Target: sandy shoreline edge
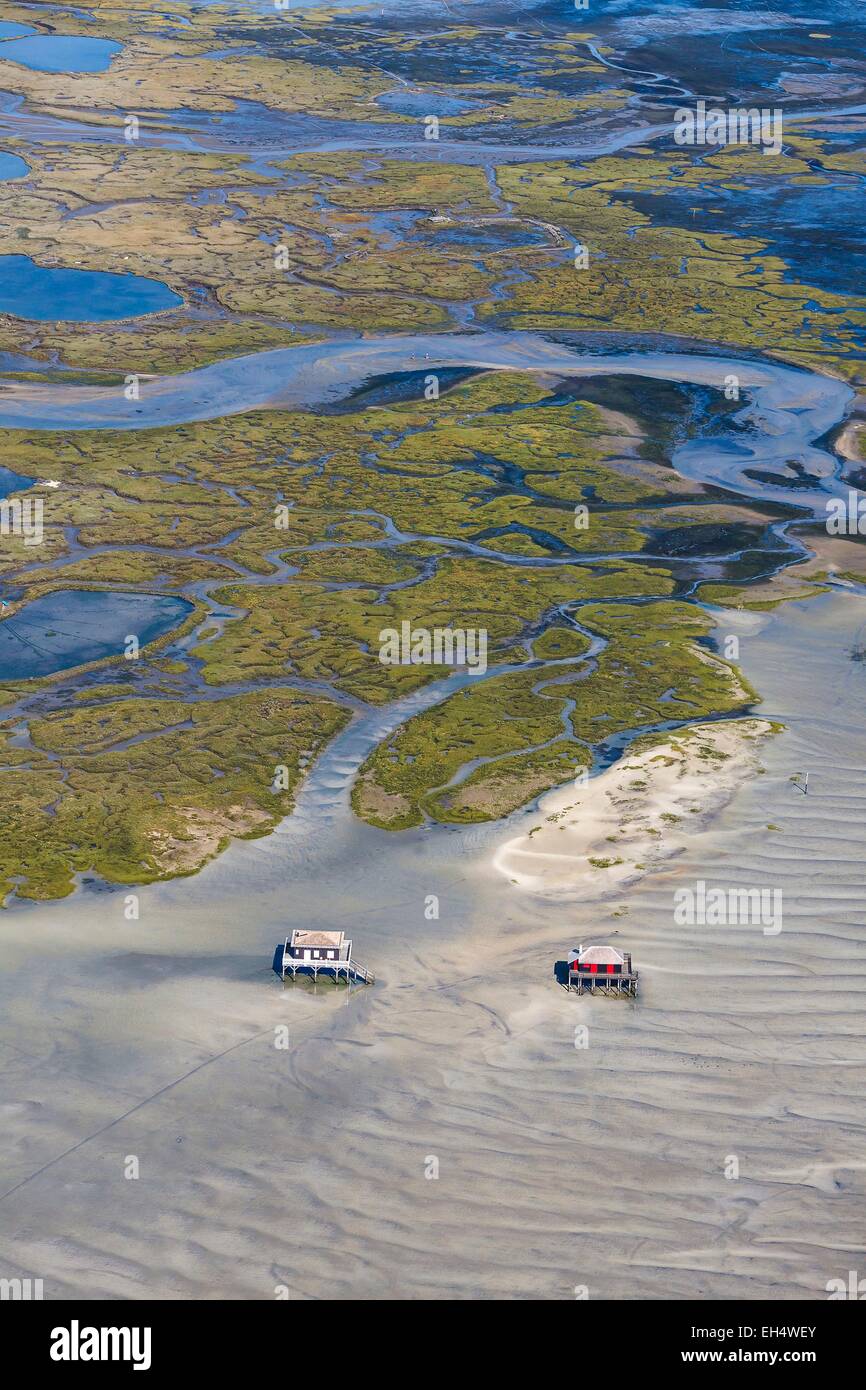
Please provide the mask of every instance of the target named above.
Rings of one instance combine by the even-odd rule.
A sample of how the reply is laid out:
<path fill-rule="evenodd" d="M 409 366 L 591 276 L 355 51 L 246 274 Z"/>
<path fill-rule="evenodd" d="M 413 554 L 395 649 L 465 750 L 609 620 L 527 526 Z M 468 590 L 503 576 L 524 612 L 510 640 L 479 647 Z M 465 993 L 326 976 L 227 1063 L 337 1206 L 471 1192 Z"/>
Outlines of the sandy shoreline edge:
<path fill-rule="evenodd" d="M 777 728 L 769 719 L 749 717 L 710 723 L 698 723 L 657 738 L 640 740 L 615 764 L 597 776 L 549 792 L 538 801 L 538 822 L 528 831 L 501 844 L 492 856 L 493 867 L 520 889 L 546 896 L 600 899 L 625 888 L 684 850 L 690 836 L 729 801 L 741 783 L 762 770 L 757 749 Z"/>

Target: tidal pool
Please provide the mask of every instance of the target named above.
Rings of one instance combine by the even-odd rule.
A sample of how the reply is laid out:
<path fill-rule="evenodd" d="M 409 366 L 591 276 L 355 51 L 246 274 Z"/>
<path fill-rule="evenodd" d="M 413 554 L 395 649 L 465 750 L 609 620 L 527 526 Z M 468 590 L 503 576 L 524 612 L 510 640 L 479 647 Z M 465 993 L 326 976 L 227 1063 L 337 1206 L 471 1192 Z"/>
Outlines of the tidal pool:
<path fill-rule="evenodd" d="M 0 43 L 0 59 L 12 61 L 33 70 L 52 73 L 73 72 L 96 73 L 106 71 L 113 57 L 121 50 L 122 44 L 109 40 L 79 36 L 38 34 L 19 38 L 8 38 Z"/>
<path fill-rule="evenodd" d="M 89 321 L 98 322 L 129 318 L 170 308 L 182 303 L 181 298 L 160 281 L 129 274 L 39 266 L 29 257 L 21 255 L 0 255 L 0 311 L 21 318 L 44 321 Z"/>
<path fill-rule="evenodd" d="M 0 22 L 0 41 L 32 34 L 36 32 L 32 27 L 22 24 L 9 21 L 4 22 Z"/>
<path fill-rule="evenodd" d="M 17 680 L 48 675 L 61 670 L 122 653 L 128 636 L 135 635 L 141 647 L 170 631 L 192 611 L 193 604 L 177 597 L 142 593 L 67 590 L 54 592 L 35 599 L 12 616 L 0 620 L 0 680 Z"/>
<path fill-rule="evenodd" d="M 533 245 L 546 245 L 550 240 L 550 233 L 542 227 L 504 221 L 493 223 L 459 224 L 437 226 L 426 230 L 420 239 L 431 245 L 442 243 L 455 246 L 476 247 L 480 249 L 495 249 Z"/>
<path fill-rule="evenodd" d="M 30 166 L 20 156 L 4 151 L 0 151 L 0 180 L 7 180 L 21 178 L 29 172 Z"/>
<path fill-rule="evenodd" d="M 0 466 L 0 498 L 7 498 L 11 493 L 21 490 L 26 490 L 32 486 L 35 481 L 34 478 L 19 474 L 8 468 Z"/>
<path fill-rule="evenodd" d="M 397 113 L 422 118 L 426 115 L 447 116 L 463 114 L 479 107 L 481 103 L 452 96 L 447 93 L 406 88 L 397 88 L 386 92 L 376 98 L 376 104 L 381 108 Z"/>

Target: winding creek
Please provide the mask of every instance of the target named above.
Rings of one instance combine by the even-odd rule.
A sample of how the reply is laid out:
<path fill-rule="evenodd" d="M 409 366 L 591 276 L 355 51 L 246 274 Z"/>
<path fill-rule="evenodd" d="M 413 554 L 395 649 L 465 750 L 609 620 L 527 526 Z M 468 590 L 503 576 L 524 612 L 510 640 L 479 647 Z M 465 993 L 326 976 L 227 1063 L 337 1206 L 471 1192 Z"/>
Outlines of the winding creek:
<path fill-rule="evenodd" d="M 725 488 L 740 497 L 781 502 L 804 518 L 823 518 L 828 497 L 846 495 L 840 462 L 821 442 L 844 420 L 855 393 L 836 379 L 767 360 L 696 351 L 608 350 L 610 335 L 601 334 L 577 348 L 562 335 L 518 332 L 390 336 L 289 347 L 226 361 L 178 376 L 147 379 L 138 401 L 128 401 L 118 388 L 35 382 L 7 384 L 0 388 L 0 426 L 38 430 L 149 429 L 260 409 L 310 410 L 350 402 L 355 394 L 395 376 L 467 368 L 482 371 L 517 370 L 543 374 L 547 379 L 629 376 L 720 389 L 733 377 L 739 383 L 743 405 L 722 424 L 678 444 L 671 461 L 682 475 Z M 300 824 L 351 818 L 350 795 L 355 773 L 371 751 L 408 718 L 439 703 L 474 681 L 537 667 L 541 692 L 565 670 L 587 670 L 606 642 L 594 636 L 586 653 L 567 659 L 492 666 L 483 678 L 459 671 L 383 708 L 365 706 L 325 683 L 302 682 L 289 676 L 275 683 L 316 691 L 350 707 L 352 720 L 318 758 L 299 792 L 295 816 Z M 403 533 L 385 516 L 381 540 L 347 543 L 385 548 L 414 541 L 437 542 L 449 553 L 469 553 L 494 563 L 531 567 L 630 559 L 641 562 L 672 559 L 648 551 L 539 557 L 515 555 L 467 540 Z M 213 634 L 235 615 L 210 597 L 225 581 L 207 580 L 188 586 L 188 596 L 203 601 L 211 614 L 201 626 Z M 595 745 L 594 767 L 598 772 L 641 733 L 678 727 L 685 721 L 672 718 Z M 253 585 L 278 584 L 297 571 L 275 552 L 271 575 L 253 575 L 233 562 L 226 569 Z M 771 527 L 782 548 L 774 559 L 778 569 L 809 552 L 803 543 L 787 536 L 790 518 Z M 536 631 L 565 620 L 579 628 L 579 603 L 547 615 Z M 255 688 L 248 682 L 210 691 L 188 690 L 187 699 L 214 698 Z M 176 648 L 187 656 L 200 639 L 196 628 Z M 56 566 L 58 573 L 82 553 L 76 545 Z M 571 737 L 568 705 L 563 712 L 563 735 Z M 700 560 L 685 563 L 685 572 L 700 573 Z M 27 654 L 20 655 L 18 674 L 26 674 Z M 470 774 L 473 764 L 464 767 L 451 784 Z M 221 542 L 208 549 L 217 561 Z M 764 481 L 745 476 L 758 469 Z M 779 478 L 776 486 L 765 480 L 768 473 Z"/>
<path fill-rule="evenodd" d="M 309 410 L 346 401 L 376 378 L 400 373 L 446 371 L 457 367 L 485 371 L 521 371 L 573 378 L 626 375 L 723 389 L 731 379 L 747 400 L 734 419 L 740 433 L 688 442 L 675 453 L 674 466 L 687 477 L 732 489 L 750 497 L 790 502 L 791 463 L 797 463 L 814 481 L 814 487 L 798 489 L 797 504 L 821 508 L 828 494 L 841 494 L 838 460 L 816 442 L 843 421 L 855 395 L 851 388 L 837 379 L 763 359 L 741 358 L 720 353 L 647 350 L 604 352 L 609 337 L 600 332 L 592 349 L 569 347 L 564 335 L 524 331 L 396 335 L 286 347 L 218 362 L 188 373 L 143 379 L 139 400 L 129 400 L 117 387 L 66 385 L 60 381 L 5 383 L 0 388 L 0 427 L 42 430 L 141 430 L 215 419 L 261 409 Z M 744 473 L 757 468 L 779 474 L 779 486 L 748 479 Z"/>
<path fill-rule="evenodd" d="M 66 384 L 60 376 L 51 381 L 6 381 L 0 384 L 0 428 L 39 430 L 145 430 L 214 419 L 264 409 L 299 411 L 352 403 L 353 397 L 384 380 L 431 372 L 476 371 L 522 371 L 569 379 L 627 376 L 721 389 L 733 382 L 745 400 L 724 431 L 683 443 L 671 459 L 678 472 L 697 481 L 722 487 L 755 499 L 791 503 L 822 516 L 828 495 L 844 495 L 838 458 L 817 443 L 844 420 L 854 398 L 854 390 L 838 379 L 754 356 L 737 357 L 702 346 L 693 352 L 659 350 L 657 336 L 653 348 L 606 351 L 614 334 L 580 334 L 581 346 L 571 346 L 565 333 L 475 331 L 462 333 L 392 335 L 292 346 L 224 360 L 184 374 L 141 378 L 139 399 L 128 399 L 122 387 Z M 756 470 L 777 475 L 779 484 L 746 476 Z"/>
<path fill-rule="evenodd" d="M 469 331 L 332 340 L 228 359 L 178 376 L 143 378 L 140 399 L 131 401 L 117 387 L 66 385 L 60 378 L 0 385 L 0 427 L 34 430 L 150 430 L 262 409 L 315 410 L 341 403 L 351 409 L 354 395 L 387 381 L 426 372 L 523 371 L 553 379 L 626 376 L 719 389 L 733 379 L 744 396 L 741 408 L 719 426 L 677 445 L 671 462 L 682 475 L 750 500 L 780 502 L 799 516 L 823 519 L 827 498 L 846 494 L 839 461 L 822 443 L 845 417 L 855 393 L 838 380 L 757 357 L 732 356 L 703 344 L 691 351 L 640 342 L 611 350 L 612 333 L 582 334 L 578 346 L 565 333 L 495 332 L 474 329 L 470 310 L 451 306 Z M 229 152 L 240 148 L 254 167 L 273 169 L 268 161 L 306 151 L 358 150 L 400 159 L 452 159 L 485 166 L 492 179 L 495 164 L 548 160 L 587 161 L 671 136 L 673 124 L 659 115 L 612 132 L 561 127 L 533 139 L 511 127 L 491 141 L 492 126 L 443 127 L 439 142 L 426 141 L 420 128 L 279 112 L 248 100 L 227 113 L 168 112 L 142 130 L 143 145 Z M 8 679 L 48 674 L 111 654 L 132 625 L 145 642 L 169 632 L 190 610 L 190 602 L 161 595 L 56 591 L 27 604 L 0 631 L 0 676 Z M 37 266 L 25 256 L 0 256 L 0 310 L 34 319 L 109 321 L 169 308 L 181 301 L 164 284 L 139 277 Z M 352 721 L 319 758 L 300 791 L 296 818 L 348 816 L 352 778 L 367 754 L 406 719 L 439 703 L 479 677 L 457 672 L 381 709 L 364 706 L 328 684 L 285 678 L 283 684 L 319 692 L 351 707 Z M 503 565 L 539 567 L 628 559 L 640 563 L 662 560 L 679 573 L 678 596 L 689 599 L 700 565 L 644 551 L 519 556 L 471 540 L 401 533 L 385 515 L 382 540 L 362 544 L 385 548 L 418 540 Z M 41 71 L 105 71 L 120 45 L 92 39 L 29 33 L 19 25 L 0 29 L 0 55 Z M 123 130 L 30 112 L 19 97 L 0 98 L 0 127 L 30 140 L 123 141 Z M 380 110 L 422 116 L 430 109 L 444 116 L 470 111 L 473 103 L 423 91 L 395 76 L 396 87 L 376 99 Z M 191 583 L 184 592 L 205 605 L 209 616 L 176 644 L 194 669 L 198 663 L 189 655 L 204 628 L 211 638 L 238 615 L 211 597 L 224 580 Z M 485 678 L 537 667 L 539 692 L 558 680 L 558 668 L 587 670 L 606 642 L 592 635 L 587 653 L 558 662 L 536 660 L 492 667 Z M 272 574 L 260 576 L 218 554 L 229 537 L 207 548 L 208 555 L 249 585 L 280 584 L 297 570 L 274 554 Z M 779 569 L 810 552 L 790 533 L 790 517 L 769 528 L 780 548 L 768 561 Z M 643 79 L 652 95 L 686 96 L 688 90 L 651 71 L 634 72 L 613 63 L 626 77 Z M 157 547 L 81 547 L 71 535 L 69 553 L 49 565 L 59 573 L 83 555 Z M 596 771 L 619 754 L 643 728 L 595 745 Z M 206 700 L 255 688 L 250 682 L 216 689 L 189 688 L 186 698 Z M 20 178 L 28 168 L 18 155 L 0 155 L 0 177 Z M 578 626 L 579 603 L 543 619 L 536 631 L 563 620 Z M 482 241 L 490 228 L 455 228 L 451 238 Z M 805 122 L 827 113 L 820 110 L 787 111 L 787 120 Z M 862 104 L 834 108 L 834 116 L 863 114 Z M 411 586 L 434 565 L 432 561 L 413 578 L 383 589 Z M 95 619 L 89 636 L 75 621 L 81 615 Z M 612 66 L 592 42 L 587 49 L 598 62 Z M 469 775 L 475 763 L 464 766 L 451 783 Z M 564 708 L 563 733 L 569 737 L 569 707 Z M 647 728 L 677 728 L 674 719 Z M 552 229 L 535 228 L 537 242 Z M 6 492 L 20 485 L 9 475 Z"/>
<path fill-rule="evenodd" d="M 827 498 L 846 494 L 839 461 L 826 446 L 826 438 L 846 418 L 854 392 L 840 380 L 754 356 L 732 355 L 702 344 L 686 351 L 679 340 L 667 351 L 657 338 L 645 343 L 632 334 L 627 349 L 610 333 L 582 334 L 577 345 L 565 333 L 493 332 L 474 328 L 470 309 L 455 315 L 465 331 L 332 340 L 277 349 L 223 361 L 177 376 L 142 378 L 140 399 L 130 401 L 118 387 L 66 385 L 61 378 L 0 384 L 0 428 L 39 430 L 149 430 L 263 409 L 311 410 L 345 404 L 372 385 L 415 373 L 518 370 L 554 379 L 629 376 L 719 390 L 733 378 L 744 403 L 724 424 L 678 444 L 671 461 L 683 476 L 728 490 L 739 498 L 784 504 L 790 515 L 771 528 L 778 550 L 770 565 L 778 569 L 810 553 L 790 532 L 791 516 L 824 518 Z M 589 136 L 577 129 L 574 144 L 562 128 L 541 144 L 513 131 L 491 143 L 485 128 L 443 129 L 440 142 L 424 141 L 422 130 L 277 112 L 252 102 L 238 102 L 234 111 L 219 117 L 190 111 L 163 113 L 158 125 L 142 126 L 143 145 L 243 153 L 254 168 L 276 175 L 271 161 L 305 151 L 356 150 L 403 159 L 454 159 L 484 166 L 492 177 L 494 164 L 556 159 L 586 161 L 670 136 L 674 126 L 654 113 L 652 119 Z M 384 709 L 365 708 L 328 685 L 309 685 L 352 708 L 352 722 L 319 758 L 299 794 L 298 821 L 315 805 L 320 815 L 348 814 L 349 789 L 356 769 L 376 744 L 407 718 L 442 701 L 472 678 L 457 672 Z M 20 98 L 0 95 L 0 129 L 33 140 L 123 142 L 123 130 L 29 112 Z M 535 566 L 591 563 L 596 559 L 653 562 L 651 546 L 638 554 L 520 556 L 451 537 L 402 535 L 385 516 L 381 547 L 414 540 L 433 540 L 451 553 L 468 553 L 501 564 Z M 167 287 L 130 277 L 127 307 L 103 314 L 106 319 L 167 307 L 158 297 Z M 210 613 L 203 626 L 213 633 L 233 618 L 211 596 L 223 581 L 203 581 L 187 589 Z M 294 571 L 277 557 L 272 575 L 260 576 L 226 560 L 226 578 L 237 575 L 248 585 L 279 583 Z M 410 110 L 418 103 L 404 82 L 379 102 L 382 109 Z M 57 270 L 47 276 L 70 275 L 70 303 L 81 302 L 81 272 Z M 609 749 L 596 747 L 596 767 L 623 749 L 629 738 L 620 736 Z M 59 573 L 83 553 L 73 537 L 69 555 L 52 565 Z M 787 120 L 803 122 L 827 113 L 805 110 L 787 112 Z M 197 629 L 178 644 L 185 657 L 199 639 Z M 862 115 L 866 106 L 835 107 L 835 116 Z M 585 670 L 596 649 L 567 663 Z M 187 699 L 214 698 L 213 691 L 188 689 Z M 539 688 L 547 683 L 549 663 L 540 663 Z M 680 584 L 680 596 L 687 599 L 696 582 Z M 105 284 L 105 305 L 111 306 L 114 287 Z M 207 550 L 220 564 L 220 543 Z M 242 684 L 224 689 L 225 695 L 250 688 Z M 286 677 L 285 684 L 305 688 L 304 683 Z M 511 668 L 493 667 L 486 678 Z"/>

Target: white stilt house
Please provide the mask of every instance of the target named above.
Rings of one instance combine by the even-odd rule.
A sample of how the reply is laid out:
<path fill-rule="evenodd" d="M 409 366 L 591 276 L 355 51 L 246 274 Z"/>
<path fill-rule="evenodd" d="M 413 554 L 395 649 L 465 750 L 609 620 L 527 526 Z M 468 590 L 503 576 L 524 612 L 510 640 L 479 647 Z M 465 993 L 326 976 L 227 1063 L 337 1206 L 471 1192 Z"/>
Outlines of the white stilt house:
<path fill-rule="evenodd" d="M 352 941 L 346 939 L 343 931 L 320 931 L 295 929 L 286 947 L 292 958 L 303 962 L 342 961 L 349 961 L 351 957 Z"/>
<path fill-rule="evenodd" d="M 295 979 L 298 973 L 312 974 L 316 981 L 320 972 L 330 974 L 337 980 L 344 974 L 347 982 L 356 981 L 372 983 L 374 979 L 372 973 L 352 959 L 352 942 L 342 931 L 294 929 L 290 938 L 286 938 L 282 946 L 276 948 L 273 965 L 274 970 L 284 981 L 288 973 Z"/>

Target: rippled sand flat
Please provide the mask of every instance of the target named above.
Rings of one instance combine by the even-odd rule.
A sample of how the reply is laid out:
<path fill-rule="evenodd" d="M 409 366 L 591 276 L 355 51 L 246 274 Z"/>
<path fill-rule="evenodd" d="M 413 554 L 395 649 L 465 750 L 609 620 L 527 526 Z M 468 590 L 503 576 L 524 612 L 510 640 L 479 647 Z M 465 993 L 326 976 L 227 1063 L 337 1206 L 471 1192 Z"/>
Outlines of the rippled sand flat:
<path fill-rule="evenodd" d="M 533 810 L 484 830 L 419 832 L 397 838 L 351 822 L 344 810 L 351 756 L 325 763 L 294 819 L 269 839 L 237 846 L 196 878 L 141 890 L 141 920 L 124 921 L 124 892 L 83 893 L 63 903 L 7 911 L 0 936 L 0 1049 L 4 1066 L 0 1259 L 4 1273 L 44 1277 L 46 1297 L 270 1297 L 283 1285 L 293 1298 L 569 1298 L 584 1284 L 593 1298 L 826 1298 L 825 1284 L 862 1260 L 864 1017 L 866 990 L 862 868 L 866 846 L 866 669 L 847 655 L 866 629 L 866 600 L 835 594 L 754 618 L 722 614 L 721 632 L 740 631 L 743 673 L 765 693 L 761 716 L 785 719 L 788 729 L 759 750 L 766 772 L 753 778 L 666 867 L 606 902 L 548 901 L 517 890 L 490 866 L 495 847 L 533 823 Z M 291 924 L 343 925 L 379 982 L 350 995 L 280 986 L 268 969 L 274 943 Z M 784 930 L 674 925 L 673 890 L 702 878 L 711 884 L 783 888 Z M 642 979 L 639 1001 L 578 1000 L 555 985 L 551 967 L 574 943 L 616 939 L 632 951 Z M 440 920 L 425 920 L 425 896 L 438 895 Z M 290 1048 L 275 1048 L 275 1026 L 289 1025 Z M 123 1177 L 128 1156 L 139 1158 L 139 1179 Z M 808 768 L 808 797 L 789 780 Z M 588 1047 L 575 1047 L 576 1026 L 588 1026 Z M 740 1178 L 723 1176 L 734 1155 Z"/>
<path fill-rule="evenodd" d="M 684 850 L 707 817 L 724 805 L 739 785 L 761 769 L 757 749 L 773 730 L 769 720 L 744 719 L 695 724 L 639 751 L 631 751 L 598 776 L 543 795 L 532 827 L 496 848 L 492 865 L 520 889 L 573 902 L 597 901 L 621 891 Z"/>

